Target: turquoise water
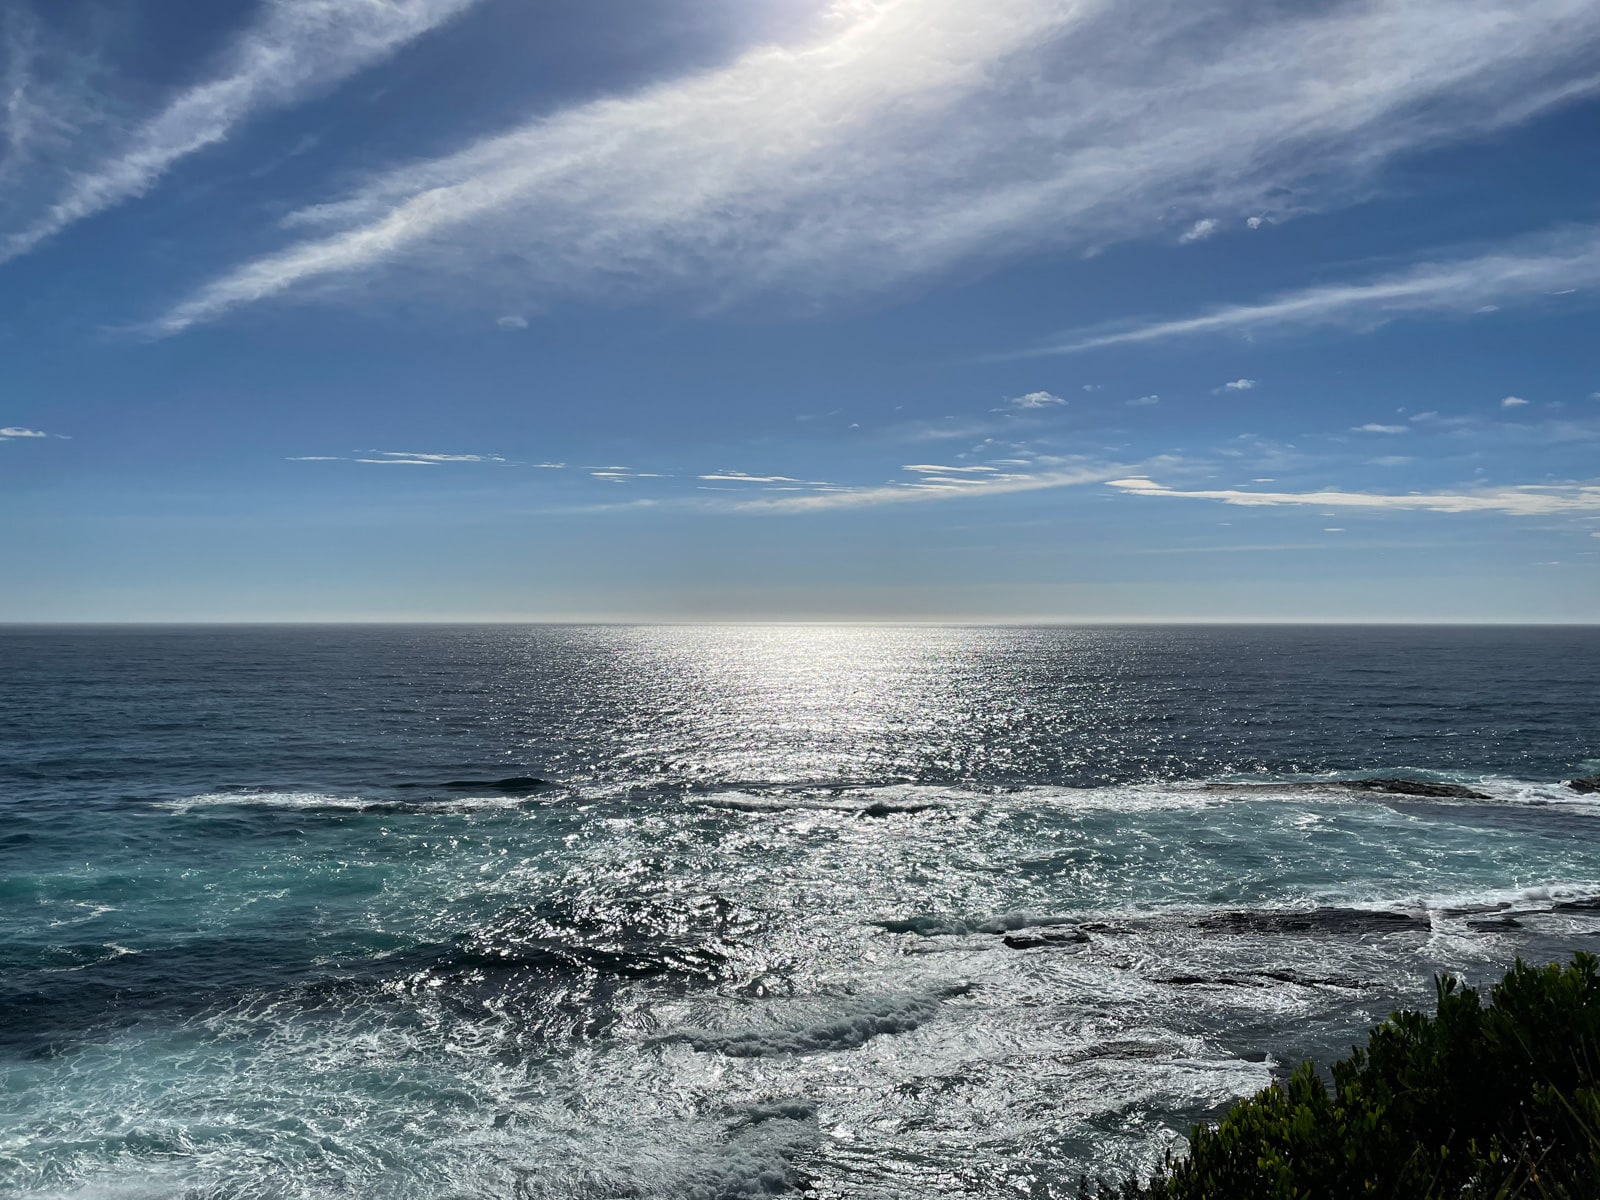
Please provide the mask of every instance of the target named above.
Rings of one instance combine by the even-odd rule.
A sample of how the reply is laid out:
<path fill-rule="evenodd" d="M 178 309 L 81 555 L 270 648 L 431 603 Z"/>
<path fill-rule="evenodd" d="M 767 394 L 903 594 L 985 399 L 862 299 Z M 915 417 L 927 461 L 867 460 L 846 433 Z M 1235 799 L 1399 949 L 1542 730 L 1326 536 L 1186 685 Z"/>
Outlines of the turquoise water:
<path fill-rule="evenodd" d="M 1341 1053 L 1367 1023 L 1401 1003 L 1425 1003 L 1438 969 L 1486 979 L 1517 955 L 1550 958 L 1597 943 L 1600 809 L 1559 781 L 1600 767 L 1600 634 L 1584 629 L 509 628 L 0 631 L 0 1071 L 0 1187 L 9 1195 L 78 1197 L 627 1197 L 1072 1195 L 1077 1172 L 1148 1165 L 1187 1128 L 1301 1056 Z M 1489 798 L 1433 800 L 1350 791 L 1336 781 L 1373 774 L 1465 782 Z"/>

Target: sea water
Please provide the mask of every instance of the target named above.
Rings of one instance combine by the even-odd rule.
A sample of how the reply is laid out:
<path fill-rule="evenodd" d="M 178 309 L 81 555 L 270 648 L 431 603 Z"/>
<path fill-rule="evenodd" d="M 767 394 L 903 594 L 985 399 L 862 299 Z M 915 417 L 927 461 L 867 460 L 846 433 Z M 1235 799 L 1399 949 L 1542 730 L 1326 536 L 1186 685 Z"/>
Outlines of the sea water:
<path fill-rule="evenodd" d="M 1600 631 L 1578 628 L 475 627 L 0 629 L 0 1194 L 23 1197 L 611 1198 L 1072 1196 L 1078 1174 L 1149 1169 L 1185 1132 L 1307 1055 L 1327 1062 L 1396 1006 L 1427 1006 L 1439 971 L 1491 982 L 1516 956 L 1551 960 L 1600 943 L 1600 805 L 1560 781 L 1600 769 Z M 1486 798 L 1419 798 L 1339 786 L 1371 775 L 1466 784 Z"/>

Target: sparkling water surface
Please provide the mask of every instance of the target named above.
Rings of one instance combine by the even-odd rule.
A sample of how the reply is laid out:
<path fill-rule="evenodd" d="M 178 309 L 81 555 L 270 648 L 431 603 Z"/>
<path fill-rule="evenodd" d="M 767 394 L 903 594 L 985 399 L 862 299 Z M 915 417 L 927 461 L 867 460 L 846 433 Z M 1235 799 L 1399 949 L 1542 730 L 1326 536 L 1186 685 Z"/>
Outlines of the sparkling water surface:
<path fill-rule="evenodd" d="M 408 1197 L 1072 1196 L 1078 1172 L 1148 1166 L 1187 1129 L 1304 1055 L 1331 1057 L 1397 1004 L 1427 1004 L 1437 970 L 1490 979 L 1516 955 L 1549 959 L 1600 942 L 1600 806 L 1560 782 L 1600 768 L 1600 631 L 1583 628 L 934 628 L 744 627 L 0 629 L 0 1193 L 33 1197 Z M 1342 790 L 1338 779 L 1395 774 L 1470 784 L 1488 800 L 1428 800 Z M 494 782 L 526 775 L 550 782 L 528 792 Z"/>

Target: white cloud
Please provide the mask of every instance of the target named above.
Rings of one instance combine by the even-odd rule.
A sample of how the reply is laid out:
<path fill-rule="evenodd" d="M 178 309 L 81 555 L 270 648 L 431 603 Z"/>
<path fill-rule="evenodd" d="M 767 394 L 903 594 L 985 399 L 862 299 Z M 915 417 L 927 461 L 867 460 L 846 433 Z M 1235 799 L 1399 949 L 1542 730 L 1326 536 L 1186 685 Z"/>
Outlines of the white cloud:
<path fill-rule="evenodd" d="M 727 472 L 698 475 L 699 479 L 707 481 L 728 481 L 746 483 L 796 483 L 800 481 L 790 477 L 771 475 L 763 476 L 731 471 Z"/>
<path fill-rule="evenodd" d="M 1179 238 L 1180 243 L 1186 244 L 1208 239 L 1220 230 L 1220 222 L 1213 218 L 1204 218 L 1194 222 Z"/>
<path fill-rule="evenodd" d="M 1246 226 L 1252 230 L 1256 230 L 1261 228 L 1265 222 L 1261 216 L 1252 216 L 1246 219 Z"/>
<path fill-rule="evenodd" d="M 1352 428 L 1352 432 L 1358 432 L 1388 435 L 1404 434 L 1410 432 L 1410 426 L 1374 423 L 1368 423 Z"/>
<path fill-rule="evenodd" d="M 1222 387 L 1228 390 L 1238 391 L 1251 390 L 1257 386 L 1257 381 L 1249 378 L 1241 378 L 1225 383 Z"/>
<path fill-rule="evenodd" d="M 319 455 L 293 456 L 288 461 L 347 461 L 375 465 L 413 465 L 432 466 L 450 463 L 506 463 L 503 456 L 491 455 L 421 452 L 405 452 L 372 450 L 365 452 L 365 456 L 352 457 Z"/>
<path fill-rule="evenodd" d="M 1009 398 L 1006 402 L 1011 407 L 1021 409 L 1037 409 L 1065 405 L 1067 401 L 1045 390 L 1038 390 L 1014 397 Z"/>
<path fill-rule="evenodd" d="M 1421 314 L 1469 314 L 1482 311 L 1485 298 L 1533 303 L 1544 297 L 1551 282 L 1572 282 L 1583 287 L 1600 285 L 1600 227 L 1585 227 L 1520 238 L 1495 251 L 1438 262 L 1426 262 L 1365 282 L 1325 285 L 1279 295 L 1262 303 L 1224 306 L 1198 315 L 1094 333 L 1088 330 L 1063 342 L 1009 357 L 1067 354 L 1108 346 L 1143 343 L 1185 336 L 1247 332 L 1276 327 L 1331 325 L 1370 329 L 1402 316 Z"/>
<path fill-rule="evenodd" d="M 1159 395 L 1151 394 L 1128 400 L 1125 404 L 1129 407 L 1144 407 L 1156 405 L 1161 401 Z"/>
<path fill-rule="evenodd" d="M 68 47 L 29 11 L 25 4 L 16 2 L 0 7 L 0 193 L 31 192 L 54 164 L 70 158 L 75 146 L 97 136 L 113 116 L 100 94 L 103 68 L 92 46 Z"/>
<path fill-rule="evenodd" d="M 166 335 L 272 297 L 392 267 L 453 282 L 460 297 L 686 293 L 717 304 L 754 292 L 815 300 L 890 288 L 952 268 L 1047 248 L 1090 249 L 1208 212 L 1256 209 L 1295 186 L 1303 208 L 1369 193 L 1372 173 L 1394 155 L 1510 124 L 1592 90 L 1600 13 L 1591 0 L 1392 0 L 1240 10 L 1226 3 L 1127 5 L 1105 0 L 901 0 L 840 8 L 828 34 L 806 44 L 761 47 L 715 69 L 543 116 L 443 157 L 402 166 L 335 201 L 302 211 L 289 224 L 302 239 L 213 278 L 150 325 Z"/>
<path fill-rule="evenodd" d="M 511 314 L 500 316 L 495 323 L 502 329 L 511 331 L 528 329 L 529 325 L 528 319 L 520 315 Z"/>
<path fill-rule="evenodd" d="M 388 458 L 439 463 L 463 463 L 506 462 L 502 456 L 492 455 L 445 453 L 375 451 Z M 365 458 L 357 461 L 373 461 Z"/>
<path fill-rule="evenodd" d="M 991 473 L 996 471 L 997 467 L 984 465 L 962 466 L 951 466 L 932 464 L 910 464 L 902 466 L 902 470 L 927 475 L 947 475 L 963 473 Z"/>
<path fill-rule="evenodd" d="M 39 438 L 45 438 L 51 436 L 45 432 L 23 427 L 7 426 L 9 427 L 0 427 L 0 440 L 5 440 Z"/>
<path fill-rule="evenodd" d="M 1239 506 L 1314 506 L 1326 509 L 1357 509 L 1419 511 L 1446 513 L 1492 512 L 1518 516 L 1533 516 L 1578 513 L 1600 513 L 1600 485 L 1523 486 L 1454 493 L 1445 492 L 1396 494 L 1334 491 L 1300 492 L 1260 492 L 1237 490 L 1174 490 L 1145 478 L 1110 479 L 1110 486 L 1134 495 L 1211 500 Z"/>
<path fill-rule="evenodd" d="M 476 0 L 271 0 L 257 23 L 228 47 L 215 74 L 177 94 L 157 114 L 130 132 L 115 153 L 70 177 L 64 189 L 39 218 L 0 241 L 0 263 L 23 255 L 76 222 L 146 192 L 178 161 L 226 139 L 239 124 L 264 111 L 289 105 L 393 54 L 401 46 L 468 8 Z"/>
<path fill-rule="evenodd" d="M 1028 473 L 1006 473 L 977 477 L 928 477 L 912 482 L 860 488 L 838 487 L 806 494 L 771 496 L 737 502 L 733 507 L 738 511 L 753 513 L 807 512 L 985 497 L 1106 482 L 1120 472 L 1121 468 L 1097 464 L 1086 464 L 1078 469 Z"/>
<path fill-rule="evenodd" d="M 1503 408 L 1513 408 L 1525 406 L 1529 403 L 1526 399 L 1513 395 L 1504 397 L 1500 403 Z"/>

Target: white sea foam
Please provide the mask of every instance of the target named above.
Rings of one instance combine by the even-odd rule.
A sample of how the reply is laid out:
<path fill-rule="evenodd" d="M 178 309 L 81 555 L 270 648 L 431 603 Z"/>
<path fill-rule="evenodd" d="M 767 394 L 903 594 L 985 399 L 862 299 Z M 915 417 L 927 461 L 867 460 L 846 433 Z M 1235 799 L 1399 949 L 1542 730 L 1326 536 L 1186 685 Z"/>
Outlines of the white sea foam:
<path fill-rule="evenodd" d="M 362 811 L 380 808 L 408 812 L 453 812 L 517 808 L 526 804 L 527 797 L 500 795 L 470 796 L 453 796 L 446 799 L 402 800 L 313 792 L 283 791 L 227 791 L 201 794 L 157 803 L 152 807 L 179 814 L 203 809 L 232 807 L 292 810 L 337 810 Z"/>
<path fill-rule="evenodd" d="M 942 1001 L 966 991 L 958 985 L 936 994 L 907 993 L 882 995 L 825 997 L 763 1005 L 760 1010 L 765 1019 L 749 1027 L 722 1029 L 684 1029 L 668 1036 L 701 1051 L 742 1058 L 819 1053 L 855 1049 L 875 1037 L 913 1031 L 936 1014 Z"/>

